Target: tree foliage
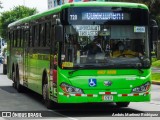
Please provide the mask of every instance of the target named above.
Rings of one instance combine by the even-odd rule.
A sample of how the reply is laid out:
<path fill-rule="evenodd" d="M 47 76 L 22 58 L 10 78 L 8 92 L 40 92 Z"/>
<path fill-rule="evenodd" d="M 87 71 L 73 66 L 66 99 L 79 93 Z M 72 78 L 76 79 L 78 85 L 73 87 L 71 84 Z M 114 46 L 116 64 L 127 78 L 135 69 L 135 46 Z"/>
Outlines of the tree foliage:
<path fill-rule="evenodd" d="M 5 38 L 7 37 L 7 32 L 6 34 L 7 30 L 7 26 L 11 23 L 20 19 L 34 14 L 38 12 L 37 11 L 35 8 L 30 8 L 23 6 L 18 6 L 16 7 L 15 7 L 9 11 L 4 11 L 6 12 L 1 13 L 0 20 L 0 32 L 2 37 Z"/>

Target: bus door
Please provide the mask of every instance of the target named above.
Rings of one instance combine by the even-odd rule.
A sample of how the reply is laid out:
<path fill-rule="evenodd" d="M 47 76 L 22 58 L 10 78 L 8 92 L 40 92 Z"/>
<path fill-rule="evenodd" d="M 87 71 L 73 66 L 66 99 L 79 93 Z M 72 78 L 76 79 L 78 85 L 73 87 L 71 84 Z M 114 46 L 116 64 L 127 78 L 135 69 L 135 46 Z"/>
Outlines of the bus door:
<path fill-rule="evenodd" d="M 23 81 L 24 86 L 28 87 L 28 49 L 29 35 L 29 31 L 28 30 L 24 32 L 24 60 L 23 58 L 24 62 L 23 60 L 24 64 L 24 72 L 23 70 L 24 74 L 24 83 Z"/>
<path fill-rule="evenodd" d="M 57 75 L 58 73 L 57 68 L 58 60 L 57 62 L 58 56 L 58 43 L 54 41 L 55 32 L 55 28 L 53 26 L 51 30 L 52 32 L 51 31 L 52 35 L 51 37 L 53 44 L 52 42 L 53 47 L 51 47 L 51 54 L 50 59 L 51 57 L 51 62 L 52 76 L 52 81 L 51 81 L 53 84 L 54 85 L 50 84 L 53 86 L 53 99 L 57 99 L 57 81 L 58 83 L 57 79 Z"/>

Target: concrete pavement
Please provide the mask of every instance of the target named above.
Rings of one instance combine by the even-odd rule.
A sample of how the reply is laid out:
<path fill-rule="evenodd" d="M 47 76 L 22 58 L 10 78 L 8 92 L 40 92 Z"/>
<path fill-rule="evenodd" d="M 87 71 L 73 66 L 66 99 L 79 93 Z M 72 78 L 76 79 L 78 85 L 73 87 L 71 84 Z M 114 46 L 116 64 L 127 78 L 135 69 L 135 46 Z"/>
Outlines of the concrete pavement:
<path fill-rule="evenodd" d="M 18 93 L 17 90 L 12 87 L 12 82 L 13 84 L 12 80 L 9 80 L 6 75 L 3 75 L 3 68 L 1 64 L 0 69 L 0 102 L 1 100 L 0 107 L 0 111 L 10 111 L 12 110 L 17 111 L 22 110 L 20 111 L 25 111 L 29 109 L 29 108 L 34 111 L 43 110 L 47 110 L 47 109 L 40 101 L 38 102 L 33 99 L 33 98 L 26 94 Z"/>
<path fill-rule="evenodd" d="M 152 72 L 155 73 L 160 73 L 160 68 L 156 67 L 151 67 Z"/>

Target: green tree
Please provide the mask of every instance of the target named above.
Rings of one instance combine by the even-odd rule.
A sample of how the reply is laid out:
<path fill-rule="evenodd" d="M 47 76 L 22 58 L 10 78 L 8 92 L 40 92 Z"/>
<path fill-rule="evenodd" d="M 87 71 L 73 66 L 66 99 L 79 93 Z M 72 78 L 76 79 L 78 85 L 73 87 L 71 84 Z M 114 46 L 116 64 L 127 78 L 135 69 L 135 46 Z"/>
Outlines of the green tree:
<path fill-rule="evenodd" d="M 0 36 L 4 37 L 2 38 L 7 38 L 7 31 L 6 33 L 7 29 L 7 26 L 11 23 L 20 19 L 34 14 L 38 12 L 37 11 L 35 8 L 30 8 L 23 6 L 18 6 L 16 7 L 15 7 L 9 11 L 4 11 L 6 12 L 1 13 L 0 20 L 0 31 L 1 35 Z"/>

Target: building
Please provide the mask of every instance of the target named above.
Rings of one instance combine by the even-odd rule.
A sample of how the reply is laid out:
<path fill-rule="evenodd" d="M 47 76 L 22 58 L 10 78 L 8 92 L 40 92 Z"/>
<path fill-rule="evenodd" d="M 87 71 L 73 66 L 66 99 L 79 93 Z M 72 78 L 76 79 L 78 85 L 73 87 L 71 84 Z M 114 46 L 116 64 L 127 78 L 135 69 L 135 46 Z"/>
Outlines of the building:
<path fill-rule="evenodd" d="M 54 0 L 48 0 L 48 9 L 50 9 L 54 7 Z"/>
<path fill-rule="evenodd" d="M 64 3 L 78 2 L 82 2 L 95 1 L 110 1 L 108 0 L 48 0 L 48 9 L 54 8 L 55 7 L 59 5 L 66 4 Z"/>

